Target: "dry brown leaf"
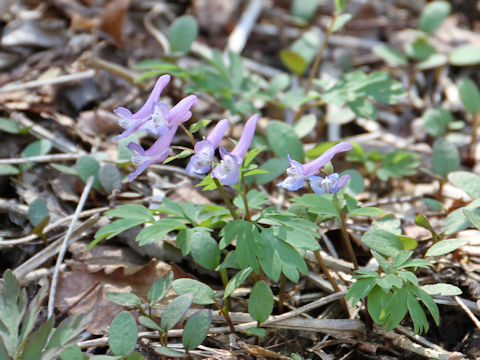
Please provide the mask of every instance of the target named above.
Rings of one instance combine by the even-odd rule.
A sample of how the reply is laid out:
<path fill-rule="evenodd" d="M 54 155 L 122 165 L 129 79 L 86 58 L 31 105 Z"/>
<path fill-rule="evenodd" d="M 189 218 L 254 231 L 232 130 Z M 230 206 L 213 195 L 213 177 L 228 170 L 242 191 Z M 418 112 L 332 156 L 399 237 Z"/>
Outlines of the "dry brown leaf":
<path fill-rule="evenodd" d="M 115 0 L 107 4 L 102 13 L 100 25 L 100 29 L 113 37 L 117 46 L 120 47 L 123 43 L 123 32 L 125 16 L 131 0 Z"/>
<path fill-rule="evenodd" d="M 78 314 L 88 312 L 94 314 L 91 322 L 87 325 L 87 330 L 94 334 L 104 334 L 114 317 L 123 310 L 123 308 L 111 302 L 106 296 L 107 293 L 112 291 L 119 292 L 132 292 L 141 298 L 146 299 L 149 290 L 154 282 L 171 271 L 171 267 L 166 263 L 152 260 L 139 271 L 132 275 L 125 275 L 124 271 L 118 269 L 109 274 L 102 271 L 91 273 L 89 270 L 88 265 L 76 263 L 71 265 L 71 271 L 66 272 L 61 274 L 57 287 L 55 303 L 57 308 L 61 311 L 67 311 L 71 314 Z M 174 290 L 170 290 L 170 296 Z"/>

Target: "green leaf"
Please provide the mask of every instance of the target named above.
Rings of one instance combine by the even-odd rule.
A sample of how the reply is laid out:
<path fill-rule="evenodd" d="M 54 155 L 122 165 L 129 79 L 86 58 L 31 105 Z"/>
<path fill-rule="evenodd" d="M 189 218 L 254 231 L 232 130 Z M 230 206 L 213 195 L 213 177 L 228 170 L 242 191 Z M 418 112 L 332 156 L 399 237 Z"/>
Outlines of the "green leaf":
<path fill-rule="evenodd" d="M 74 315 L 70 316 L 61 322 L 54 332 L 50 334 L 50 339 L 46 348 L 46 350 L 51 350 L 50 353 L 52 354 L 59 355 L 64 348 L 68 347 L 79 340 L 78 338 L 79 334 L 85 330 L 92 317 L 92 314 L 82 314 L 80 315 Z M 48 351 L 44 355 L 48 360 Z"/>
<path fill-rule="evenodd" d="M 316 30 L 312 30 L 306 32 L 291 45 L 289 49 L 283 49 L 280 53 L 280 57 L 285 66 L 291 71 L 298 75 L 302 75 L 305 72 L 317 53 L 320 46 L 320 38 Z"/>
<path fill-rule="evenodd" d="M 351 211 L 348 214 L 349 217 L 354 216 L 364 216 L 377 217 L 385 213 L 382 209 L 374 207 L 366 207 L 364 208 L 358 208 Z"/>
<path fill-rule="evenodd" d="M 60 359 L 63 360 L 84 360 L 82 352 L 78 345 L 74 345 L 69 347 L 62 351 L 60 355 Z"/>
<path fill-rule="evenodd" d="M 384 230 L 388 232 L 392 233 L 396 235 L 401 235 L 402 232 L 401 227 L 401 221 L 393 215 L 391 213 L 380 218 L 375 220 L 373 224 L 373 229 L 376 230 Z"/>
<path fill-rule="evenodd" d="M 353 18 L 353 15 L 349 13 L 345 13 L 340 15 L 335 19 L 335 22 L 333 26 L 332 27 L 332 33 L 341 30 L 345 25 L 347 23 Z"/>
<path fill-rule="evenodd" d="M 406 56 L 401 51 L 386 45 L 378 45 L 373 48 L 373 53 L 388 63 L 395 66 L 408 66 L 408 60 Z"/>
<path fill-rule="evenodd" d="M 308 67 L 308 62 L 300 55 L 289 49 L 284 49 L 280 51 L 280 57 L 285 66 L 292 72 L 298 75 L 302 75 L 306 71 Z"/>
<path fill-rule="evenodd" d="M 443 223 L 442 231 L 447 235 L 452 235 L 471 226 L 470 221 L 466 214 L 466 210 L 473 211 L 475 214 L 480 215 L 480 199 L 472 201 L 468 206 L 461 208 L 455 210 L 449 214 Z"/>
<path fill-rule="evenodd" d="M 168 38 L 170 45 L 170 51 L 174 54 L 178 53 L 183 54 L 189 52 L 191 44 L 194 42 L 198 35 L 198 25 L 196 20 L 193 16 L 189 15 L 185 15 L 178 18 L 174 21 L 170 27 Z"/>
<path fill-rule="evenodd" d="M 190 149 L 188 149 L 181 151 L 182 152 L 176 154 L 176 155 L 168 157 L 163 163 L 164 164 L 168 163 L 174 160 L 179 159 L 185 158 L 195 153 L 194 152 L 194 151 Z"/>
<path fill-rule="evenodd" d="M 211 121 L 212 120 L 203 119 L 196 122 L 189 127 L 189 132 L 192 134 L 196 133 L 198 131 L 202 128 L 206 127 Z"/>
<path fill-rule="evenodd" d="M 429 57 L 415 65 L 416 70 L 421 71 L 425 70 L 432 69 L 445 65 L 448 61 L 447 55 L 434 53 L 429 56 Z"/>
<path fill-rule="evenodd" d="M 247 196 L 248 207 L 251 209 L 255 209 L 260 210 L 262 206 L 268 203 L 268 196 L 266 193 L 259 191 L 255 189 L 251 189 L 253 190 L 248 191 Z M 234 198 L 233 204 L 239 208 L 245 214 L 245 205 L 243 200 L 240 194 Z"/>
<path fill-rule="evenodd" d="M 196 348 L 203 342 L 206 337 L 212 321 L 212 316 L 210 310 L 201 310 L 193 315 L 187 322 L 185 325 L 184 330 L 182 337 L 182 342 L 186 350 L 192 350 Z"/>
<path fill-rule="evenodd" d="M 268 160 L 259 167 L 259 171 L 260 170 L 268 171 L 268 173 L 262 174 L 258 174 L 254 177 L 256 185 L 263 185 L 270 182 L 280 176 L 289 167 L 289 163 L 287 159 L 283 158 L 273 158 Z"/>
<path fill-rule="evenodd" d="M 67 166 L 60 164 L 52 163 L 49 165 L 58 171 L 69 175 L 79 176 L 75 168 Z"/>
<path fill-rule="evenodd" d="M 377 120 L 377 112 L 375 107 L 370 101 L 363 98 L 356 98 L 356 99 L 348 101 L 347 100 L 347 104 L 350 108 L 358 117 L 362 117 L 374 120 Z"/>
<path fill-rule="evenodd" d="M 121 356 L 126 356 L 135 349 L 137 341 L 137 336 L 138 332 L 137 327 L 135 320 L 132 315 L 128 312 L 122 312 L 115 317 L 110 327 L 109 332 L 109 342 L 110 348 L 114 355 Z"/>
<path fill-rule="evenodd" d="M 291 5 L 291 14 L 295 17 L 303 19 L 305 22 L 309 22 L 315 13 L 319 5 L 319 0 L 294 0 Z"/>
<path fill-rule="evenodd" d="M 159 279 L 153 284 L 148 293 L 148 299 L 151 306 L 152 306 L 162 300 L 167 293 L 172 283 L 173 277 L 173 272 L 169 272 L 169 273 Z"/>
<path fill-rule="evenodd" d="M 230 280 L 225 288 L 224 299 L 230 296 L 234 291 L 236 289 L 245 281 L 252 272 L 253 270 L 252 268 L 248 267 L 236 273 Z"/>
<path fill-rule="evenodd" d="M 462 171 L 458 171 L 449 174 L 448 178 L 454 185 L 467 193 L 471 197 L 474 199 L 480 198 L 480 176 L 469 172 Z"/>
<path fill-rule="evenodd" d="M 215 183 L 210 174 L 206 175 L 203 180 L 195 186 L 198 187 L 202 187 L 203 185 L 202 191 L 215 190 L 217 187 Z"/>
<path fill-rule="evenodd" d="M 273 294 L 269 286 L 265 281 L 262 280 L 257 282 L 253 288 L 252 288 L 248 303 L 248 311 L 251 316 L 255 320 L 259 323 L 261 323 L 268 319 L 272 312 L 274 303 Z"/>
<path fill-rule="evenodd" d="M 354 306 L 362 299 L 366 297 L 369 293 L 376 285 L 376 278 L 363 278 L 357 280 L 350 288 L 347 293 L 345 299 L 347 300 L 352 299 L 352 305 Z"/>
<path fill-rule="evenodd" d="M 460 164 L 460 156 L 457 147 L 453 144 L 448 141 L 444 138 L 438 138 L 434 144 L 432 156 L 432 166 L 435 173 L 440 176 L 445 178 L 447 174 L 453 171 L 457 170 Z"/>
<path fill-rule="evenodd" d="M 120 189 L 122 184 L 122 177 L 119 171 L 115 165 L 107 163 L 102 166 L 98 172 L 98 178 L 101 185 L 107 194 L 112 194 L 113 190 Z"/>
<path fill-rule="evenodd" d="M 20 170 L 16 167 L 12 165 L 8 164 L 0 164 L 0 175 L 16 175 L 20 173 Z"/>
<path fill-rule="evenodd" d="M 477 213 L 477 212 L 467 209 L 463 209 L 463 212 L 465 216 L 466 216 L 473 226 L 479 230 L 480 230 L 480 214 Z"/>
<path fill-rule="evenodd" d="M 338 211 L 335 207 L 333 203 L 332 198 L 329 193 L 325 195 L 310 194 L 306 194 L 300 197 L 295 197 L 290 200 L 294 203 L 308 208 L 308 211 L 315 214 L 322 215 L 328 218 L 337 217 L 338 215 Z"/>
<path fill-rule="evenodd" d="M 242 332 L 247 335 L 252 336 L 262 337 L 266 336 L 266 330 L 262 328 L 254 327 L 256 328 L 249 328 L 243 331 Z"/>
<path fill-rule="evenodd" d="M 379 286 L 374 286 L 372 290 L 368 293 L 368 297 L 367 306 L 368 312 L 374 321 L 376 323 L 381 325 L 385 324 L 387 320 L 384 314 L 382 318 L 382 313 L 387 305 L 389 298 L 388 294 L 382 290 Z"/>
<path fill-rule="evenodd" d="M 30 221 L 33 226 L 36 226 L 42 222 L 45 218 L 49 217 L 49 211 L 43 199 L 41 198 L 37 198 L 31 203 L 30 204 L 28 210 L 28 217 Z"/>
<path fill-rule="evenodd" d="M 394 178 L 400 178 L 404 176 L 409 176 L 415 174 L 420 163 L 420 156 L 415 153 L 404 151 L 394 151 L 385 155 L 382 161 L 382 166 L 384 167 L 377 171 L 377 176 L 382 180 L 386 180 L 391 177 Z"/>
<path fill-rule="evenodd" d="M 104 214 L 110 217 L 115 217 L 127 219 L 134 219 L 143 220 L 146 222 L 153 222 L 154 218 L 150 210 L 148 210 L 145 206 L 138 204 L 127 204 L 125 205 L 121 205 L 111 210 L 109 210 Z"/>
<path fill-rule="evenodd" d="M 92 248 L 102 240 L 106 238 L 106 239 L 110 239 L 127 230 L 133 227 L 144 223 L 146 221 L 142 219 L 131 218 L 133 219 L 123 219 L 117 220 L 101 228 L 95 233 L 95 237 L 93 241 L 89 244 L 88 249 L 89 250 Z"/>
<path fill-rule="evenodd" d="M 108 292 L 106 296 L 111 301 L 119 305 L 124 306 L 132 307 L 141 306 L 142 302 L 140 298 L 137 296 L 131 293 L 121 292 Z"/>
<path fill-rule="evenodd" d="M 44 139 L 30 143 L 21 153 L 21 157 L 24 158 L 36 156 L 45 155 L 49 153 L 52 147 L 51 141 Z M 20 168 L 23 172 L 30 168 L 35 164 L 32 163 L 28 163 L 24 164 L 20 164 Z"/>
<path fill-rule="evenodd" d="M 425 32 L 430 34 L 434 32 L 451 12 L 451 4 L 446 1 L 434 1 L 434 2 L 427 4 L 423 9 L 420 16 L 419 23 L 420 29 Z"/>
<path fill-rule="evenodd" d="M 17 123 L 9 119 L 2 117 L 0 117 L 0 131 L 1 131 L 12 134 L 20 134 L 22 129 L 20 127 Z"/>
<path fill-rule="evenodd" d="M 344 9 L 348 2 L 348 0 L 335 0 L 335 2 L 336 12 L 339 13 L 343 12 Z"/>
<path fill-rule="evenodd" d="M 180 295 L 187 294 L 193 294 L 194 296 L 193 302 L 197 304 L 206 305 L 215 303 L 215 294 L 213 290 L 209 286 L 198 281 L 193 279 L 182 278 L 176 280 L 172 283 L 172 287 L 176 293 Z"/>
<path fill-rule="evenodd" d="M 422 214 L 418 214 L 415 218 L 415 224 L 424 228 L 431 232 L 432 236 L 436 236 L 436 232 L 426 217 Z"/>
<path fill-rule="evenodd" d="M 456 250 L 462 246 L 468 243 L 468 240 L 450 239 L 446 239 L 448 240 L 443 240 L 436 243 L 431 246 L 426 253 L 425 256 L 440 256 L 452 252 Z"/>
<path fill-rule="evenodd" d="M 101 185 L 98 178 L 98 174 L 100 167 L 99 163 L 92 157 L 87 155 L 80 157 L 77 161 L 76 165 L 78 174 L 82 181 L 86 182 L 90 176 L 94 176 L 95 179 L 93 184 L 93 188 L 99 190 Z"/>
<path fill-rule="evenodd" d="M 414 239 L 410 237 L 405 236 L 397 235 L 397 238 L 402 242 L 404 250 L 412 250 L 417 248 L 418 244 L 417 240 Z"/>
<path fill-rule="evenodd" d="M 408 56 L 416 60 L 422 60 L 420 61 L 426 60 L 436 52 L 435 48 L 429 44 L 427 38 L 419 37 L 414 41 L 406 46 L 406 52 Z"/>
<path fill-rule="evenodd" d="M 268 126 L 266 132 L 268 142 L 270 147 L 275 154 L 276 155 L 281 158 L 286 158 L 288 154 L 294 159 L 300 162 L 303 162 L 304 156 L 303 145 L 298 138 L 291 126 L 288 125 L 279 121 L 271 121 Z"/>
<path fill-rule="evenodd" d="M 459 87 L 459 92 L 461 100 L 466 110 L 470 113 L 474 115 L 480 112 L 480 91 L 476 85 L 471 79 L 465 78 L 460 82 Z"/>
<path fill-rule="evenodd" d="M 293 129 L 295 132 L 298 138 L 301 139 L 311 133 L 315 127 L 317 120 L 314 114 L 309 114 L 303 116 L 297 121 L 293 124 Z"/>
<path fill-rule="evenodd" d="M 153 242 L 159 241 L 163 239 L 165 235 L 172 231 L 177 230 L 185 229 L 187 227 L 181 221 L 171 218 L 162 218 L 153 224 L 153 225 L 143 228 L 137 236 L 136 239 L 140 246 Z"/>
<path fill-rule="evenodd" d="M 154 349 L 155 352 L 161 355 L 163 355 L 169 357 L 187 357 L 187 354 L 182 352 L 180 352 L 170 348 L 162 346 L 155 346 Z"/>
<path fill-rule="evenodd" d="M 49 335 L 51 334 L 54 324 L 55 319 L 52 317 L 42 323 L 39 328 L 32 333 L 28 336 L 22 353 L 21 360 L 35 360 L 39 358 L 38 355 L 42 353 L 42 351 L 45 347 L 48 341 Z M 3 343 L 6 340 L 4 336 L 2 336 Z"/>
<path fill-rule="evenodd" d="M 177 297 L 172 300 L 166 307 L 162 316 L 161 321 L 161 326 L 166 332 L 172 328 L 183 318 L 193 302 L 193 294 L 185 294 Z"/>
<path fill-rule="evenodd" d="M 457 47 L 450 53 L 449 57 L 449 61 L 451 65 L 458 66 L 467 66 L 480 64 L 480 47 L 470 44 L 465 44 Z"/>
<path fill-rule="evenodd" d="M 374 250 L 383 255 L 391 257 L 395 257 L 398 253 L 404 249 L 402 242 L 398 239 L 396 235 L 383 230 L 372 230 L 367 232 L 366 232 L 362 238 L 362 242 L 371 249 Z"/>
<path fill-rule="evenodd" d="M 437 108 L 435 109 L 428 109 L 422 116 L 422 117 L 426 131 L 432 136 L 436 137 L 443 136 L 447 130 L 448 126 L 453 120 L 451 113 L 441 108 Z"/>
<path fill-rule="evenodd" d="M 438 283 L 440 284 L 426 285 L 419 287 L 429 295 L 432 296 L 457 296 L 462 294 L 462 290 L 454 285 L 448 284 Z"/>
<path fill-rule="evenodd" d="M 140 316 L 139 316 L 138 320 L 140 324 L 150 329 L 157 330 L 163 332 L 165 331 L 154 321 L 150 318 L 142 315 Z"/>
<path fill-rule="evenodd" d="M 219 264 L 220 260 L 220 250 L 218 244 L 210 235 L 210 234 L 204 231 L 195 231 L 192 235 L 190 243 L 191 249 L 191 253 L 196 263 L 205 268 L 210 270 L 214 270 Z"/>

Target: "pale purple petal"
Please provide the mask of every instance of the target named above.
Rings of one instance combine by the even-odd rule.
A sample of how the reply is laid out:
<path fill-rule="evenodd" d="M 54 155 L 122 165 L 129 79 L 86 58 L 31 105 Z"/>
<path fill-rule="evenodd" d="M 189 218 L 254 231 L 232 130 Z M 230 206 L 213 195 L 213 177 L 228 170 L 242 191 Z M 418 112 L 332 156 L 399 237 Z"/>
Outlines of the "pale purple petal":
<path fill-rule="evenodd" d="M 188 120 L 191 116 L 191 112 L 188 118 L 186 115 L 189 111 L 191 107 L 197 104 L 198 98 L 194 95 L 190 95 L 185 98 L 181 100 L 174 106 L 170 109 L 168 121 L 171 124 L 179 122 L 181 123 Z"/>
<path fill-rule="evenodd" d="M 225 149 L 221 148 L 220 152 L 222 159 L 219 165 L 214 168 L 211 174 L 212 178 L 216 178 L 224 185 L 232 185 L 238 182 L 240 177 L 240 167 L 244 159 L 232 153 L 228 153 Z"/>
<path fill-rule="evenodd" d="M 241 136 L 238 143 L 234 149 L 231 153 L 243 159 L 247 152 L 253 138 L 259 116 L 258 114 L 254 114 L 253 116 L 249 118 L 245 125 Z"/>
<path fill-rule="evenodd" d="M 206 141 L 197 142 L 195 146 L 195 154 L 191 157 L 189 162 L 186 168 L 186 171 L 191 174 L 203 174 L 207 173 L 210 169 L 211 165 L 210 165 L 213 158 L 215 149 L 209 141 L 205 140 Z"/>
<path fill-rule="evenodd" d="M 210 142 L 214 148 L 214 149 L 218 148 L 218 147 L 226 132 L 229 126 L 229 123 L 227 119 L 222 119 L 224 120 L 219 121 L 214 128 L 207 137 L 206 140 Z"/>
<path fill-rule="evenodd" d="M 338 188 L 337 192 L 338 191 L 345 187 L 347 184 L 350 178 L 351 177 L 347 174 L 341 176 L 337 183 Z"/>
<path fill-rule="evenodd" d="M 163 136 L 167 134 L 171 127 L 170 123 L 168 122 L 169 114 L 169 108 L 167 104 L 160 102 L 155 103 L 152 111 L 148 118 L 139 126 L 139 130 L 146 130 L 155 135 L 159 136 Z"/>
<path fill-rule="evenodd" d="M 157 81 L 153 89 L 144 105 L 134 115 L 133 113 L 133 118 L 138 119 L 144 119 L 150 116 L 153 110 L 155 103 L 157 103 L 162 92 L 168 84 L 172 76 L 168 75 L 162 75 Z"/>
<path fill-rule="evenodd" d="M 157 163 L 161 163 L 172 153 L 171 149 L 167 148 L 164 152 L 156 154 L 153 156 L 145 156 L 143 157 L 143 161 L 133 173 L 129 174 L 129 175 L 127 179 L 130 183 L 131 182 L 137 177 L 147 168 L 151 165 Z"/>
<path fill-rule="evenodd" d="M 337 153 L 351 150 L 353 148 L 352 144 L 346 142 L 342 142 L 337 144 L 331 148 L 326 151 L 316 159 L 310 162 L 303 165 L 304 173 L 306 177 L 313 175 L 317 172 L 334 157 Z"/>
<path fill-rule="evenodd" d="M 321 183 L 324 179 L 322 177 L 316 176 L 310 176 L 309 179 L 310 185 L 312 189 L 315 193 L 320 195 L 325 193 L 326 192 L 324 188 L 321 185 Z"/>
<path fill-rule="evenodd" d="M 168 148 L 169 148 L 177 131 L 178 127 L 178 125 L 170 129 L 169 130 L 166 135 L 161 137 L 157 139 L 151 147 L 145 151 L 145 154 L 149 156 L 154 156 L 155 154 L 162 153 Z"/>
<path fill-rule="evenodd" d="M 132 118 L 132 114 L 131 111 L 124 107 L 120 107 L 113 110 L 114 113 L 119 116 L 119 125 L 127 130 L 125 130 L 113 140 L 117 141 L 130 135 L 139 128 L 138 127 L 143 123 L 142 122 Z"/>
<path fill-rule="evenodd" d="M 290 163 L 290 167 L 287 170 L 287 177 L 281 182 L 277 185 L 285 188 L 289 190 L 294 191 L 300 189 L 304 184 L 305 179 L 303 165 L 297 161 L 292 159 L 288 154 L 288 159 Z"/>

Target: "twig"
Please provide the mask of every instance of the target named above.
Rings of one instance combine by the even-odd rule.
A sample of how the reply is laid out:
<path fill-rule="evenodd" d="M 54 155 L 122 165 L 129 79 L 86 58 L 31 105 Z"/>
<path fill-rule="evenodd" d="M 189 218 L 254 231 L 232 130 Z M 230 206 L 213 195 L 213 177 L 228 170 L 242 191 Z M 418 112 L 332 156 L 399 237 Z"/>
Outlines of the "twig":
<path fill-rule="evenodd" d="M 53 274 L 48 302 L 48 318 L 52 317 L 54 309 L 54 304 L 56 288 L 58 279 L 58 275 L 60 270 L 60 265 L 62 264 L 67 248 L 69 240 L 72 235 L 74 227 L 79 217 L 80 213 L 84 206 L 94 181 L 94 176 L 90 176 L 87 181 L 74 214 L 74 216 L 65 236 L 61 245 L 56 264 L 54 274 Z"/>
<path fill-rule="evenodd" d="M 3 247 L 12 246 L 29 242 L 39 237 L 34 234 L 32 234 L 25 237 L 21 238 L 2 241 L 0 243 L 0 248 Z M 43 233 L 46 233 L 54 229 L 56 229 L 60 226 L 68 222 L 72 219 L 74 215 L 70 215 L 68 216 L 48 225 L 44 228 Z M 84 211 L 80 213 L 79 218 L 90 216 L 99 213 L 104 212 L 110 209 L 109 207 L 99 207 L 101 208 L 92 209 Z"/>
<path fill-rule="evenodd" d="M 52 154 L 35 156 L 22 158 L 10 158 L 0 159 L 0 164 L 23 164 L 31 162 L 51 162 L 66 161 L 78 159 L 81 155 L 79 154 L 72 153 L 68 154 Z"/>
<path fill-rule="evenodd" d="M 95 76 L 95 70 L 87 70 L 87 71 L 66 75 L 60 76 L 53 78 L 48 79 L 36 80 L 18 84 L 8 84 L 0 88 L 0 93 L 16 91 L 29 89 L 43 86 L 48 85 L 52 85 L 65 83 L 80 80 L 91 78 Z"/>
<path fill-rule="evenodd" d="M 227 49 L 236 53 L 241 53 L 254 26 L 263 8 L 263 0 L 250 0 L 241 17 L 234 29 L 230 35 L 228 40 Z"/>
<path fill-rule="evenodd" d="M 454 299 L 457 304 L 464 310 L 467 315 L 474 323 L 477 328 L 480 329 L 480 322 L 475 316 L 472 312 L 464 303 L 460 297 L 456 296 L 454 296 Z"/>

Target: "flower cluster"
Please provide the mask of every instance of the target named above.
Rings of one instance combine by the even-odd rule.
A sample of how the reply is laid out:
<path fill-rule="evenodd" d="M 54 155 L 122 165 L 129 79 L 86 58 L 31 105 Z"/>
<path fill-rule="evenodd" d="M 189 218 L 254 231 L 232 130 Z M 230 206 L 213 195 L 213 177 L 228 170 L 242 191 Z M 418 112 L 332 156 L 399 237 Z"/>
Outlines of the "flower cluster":
<path fill-rule="evenodd" d="M 332 173 L 324 178 L 314 175 L 338 153 L 348 151 L 352 149 L 352 145 L 347 142 L 341 142 L 326 151 L 316 159 L 303 165 L 289 157 L 290 165 L 291 165 L 287 170 L 287 178 L 277 185 L 293 191 L 300 189 L 304 184 L 306 180 L 308 180 L 313 191 L 318 194 L 329 193 L 336 193 L 344 187 L 345 187 L 349 179 L 349 175 L 344 175 L 340 177 L 338 173 Z"/>
<path fill-rule="evenodd" d="M 144 171 L 151 164 L 163 162 L 171 153 L 170 145 L 180 124 L 190 119 L 192 115 L 190 108 L 198 102 L 197 96 L 193 95 L 187 96 L 171 108 L 166 104 L 159 101 L 160 95 L 171 79 L 170 75 L 163 75 L 158 80 L 148 99 L 142 107 L 134 114 L 128 109 L 120 107 L 113 111 L 120 117 L 119 124 L 127 130 L 115 138 L 116 141 L 126 137 L 138 130 L 145 130 L 159 137 L 149 149 L 145 150 L 137 143 L 130 142 L 127 147 L 133 152 L 132 161 L 135 165 L 139 165 L 136 171 L 132 173 L 128 176 L 128 181 L 132 181 Z"/>
<path fill-rule="evenodd" d="M 171 108 L 166 104 L 159 101 L 160 95 L 171 79 L 170 75 L 163 75 L 159 79 L 144 105 L 135 114 L 123 107 L 116 108 L 113 112 L 119 116 L 119 124 L 126 130 L 114 139 L 117 141 L 130 135 L 138 130 L 146 130 L 154 135 L 159 136 L 152 146 L 146 150 L 136 143 L 131 142 L 126 146 L 133 152 L 132 161 L 139 168 L 128 176 L 128 181 L 132 181 L 142 173 L 148 166 L 165 161 L 172 152 L 170 148 L 171 144 L 180 124 L 185 122 L 191 118 L 192 114 L 190 110 L 198 101 L 195 95 L 188 96 Z M 224 185 L 232 185 L 238 182 L 240 177 L 240 169 L 255 132 L 256 126 L 259 117 L 257 113 L 247 121 L 242 134 L 235 148 L 230 152 L 222 148 L 220 149 L 221 161 L 211 172 L 211 176 L 218 179 Z M 197 143 L 194 148 L 195 153 L 191 158 L 186 171 L 192 174 L 205 174 L 212 170 L 214 154 L 228 128 L 228 120 L 222 119 L 215 127 L 206 139 Z"/>

